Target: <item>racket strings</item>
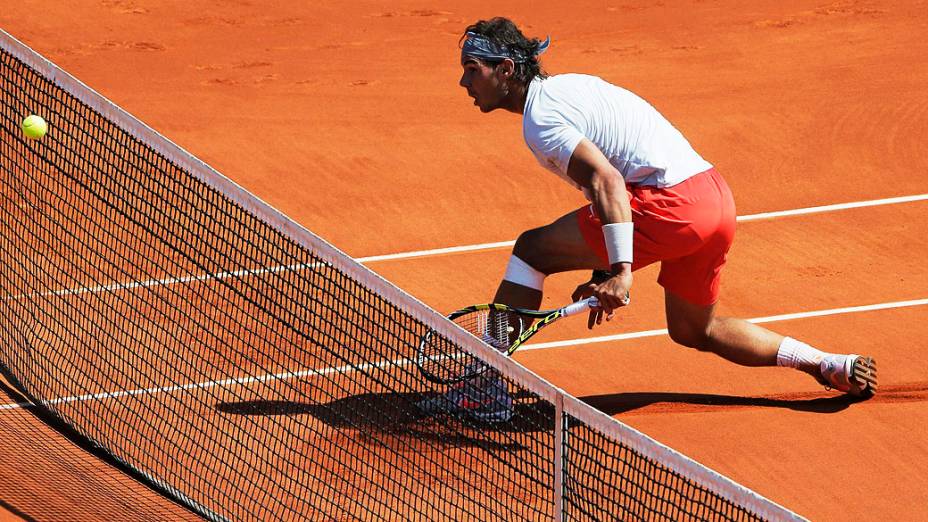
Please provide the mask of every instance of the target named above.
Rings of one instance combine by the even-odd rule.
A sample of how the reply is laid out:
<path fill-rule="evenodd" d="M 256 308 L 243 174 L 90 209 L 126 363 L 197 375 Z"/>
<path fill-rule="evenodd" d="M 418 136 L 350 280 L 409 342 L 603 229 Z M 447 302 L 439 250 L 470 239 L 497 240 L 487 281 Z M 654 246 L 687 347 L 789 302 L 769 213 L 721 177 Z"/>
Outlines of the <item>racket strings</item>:
<path fill-rule="evenodd" d="M 511 314 L 507 312 L 495 310 L 487 310 L 472 314 L 467 317 L 466 325 L 462 324 L 463 327 L 492 347 L 500 351 L 507 351 L 511 344 L 511 336 L 515 329 L 511 324 Z"/>
<path fill-rule="evenodd" d="M 440 336 L 428 335 L 420 349 L 419 360 L 420 367 L 427 373 L 442 381 L 454 381 L 485 373 L 490 367 L 476 357 L 450 343 L 445 342 Z M 519 316 L 510 312 L 491 309 L 492 310 L 476 310 L 453 319 L 456 324 L 495 349 L 505 353 L 522 332 L 523 322 Z"/>
<path fill-rule="evenodd" d="M 461 326 L 490 346 L 501 352 L 506 353 L 513 342 L 521 332 L 521 321 L 518 316 L 509 312 L 492 309 L 490 310 L 483 310 L 461 317 L 462 321 L 456 321 Z M 470 375 L 477 375 L 485 373 L 491 368 L 476 358 L 469 356 L 463 368 L 463 374 Z"/>

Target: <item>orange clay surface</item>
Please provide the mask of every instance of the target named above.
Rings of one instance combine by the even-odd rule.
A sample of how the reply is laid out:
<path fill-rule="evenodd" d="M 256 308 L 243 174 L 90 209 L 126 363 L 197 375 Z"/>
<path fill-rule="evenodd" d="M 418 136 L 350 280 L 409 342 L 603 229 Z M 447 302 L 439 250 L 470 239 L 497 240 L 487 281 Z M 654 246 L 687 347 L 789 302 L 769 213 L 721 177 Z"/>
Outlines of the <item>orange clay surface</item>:
<path fill-rule="evenodd" d="M 666 115 L 729 181 L 742 214 L 928 193 L 928 89 L 928 1 L 791 0 L 641 2 L 637 1 L 509 2 L 354 2 L 71 0 L 6 2 L 0 12 L 0 26 L 189 151 L 354 257 L 510 240 L 583 204 L 582 196 L 539 167 L 522 142 L 519 117 L 508 113 L 481 114 L 459 86 L 458 39 L 464 27 L 479 18 L 510 16 L 531 36 L 552 35 L 553 45 L 543 60 L 548 71 L 593 73 L 640 93 Z M 928 307 L 918 306 L 775 322 L 768 326 L 830 351 L 872 354 L 880 363 L 881 394 L 861 404 L 824 390 L 804 374 L 775 368 L 747 369 L 675 345 L 663 336 L 519 352 L 516 358 L 545 378 L 626 423 L 813 520 L 928 520 L 928 359 L 925 355 Z M 927 298 L 928 201 L 741 223 L 723 282 L 721 313 L 748 318 Z M 98 492 L 74 490 L 66 475 L 89 460 L 62 448 L 75 462 L 56 477 L 55 452 L 35 443 L 0 444 L 0 507 L 11 518 L 56 519 L 72 505 L 93 504 L 114 520 Z M 369 267 L 442 312 L 491 297 L 509 254 L 500 250 L 373 263 Z M 636 274 L 633 304 L 614 321 L 589 334 L 582 319 L 545 333 L 542 342 L 664 328 L 661 293 L 653 266 Z M 117 476 L 101 478 L 153 520 L 190 514 Z M 586 274 L 574 273 L 550 278 L 545 305 L 561 304 Z M 27 437 L 21 412 L 0 411 L 2 434 Z"/>

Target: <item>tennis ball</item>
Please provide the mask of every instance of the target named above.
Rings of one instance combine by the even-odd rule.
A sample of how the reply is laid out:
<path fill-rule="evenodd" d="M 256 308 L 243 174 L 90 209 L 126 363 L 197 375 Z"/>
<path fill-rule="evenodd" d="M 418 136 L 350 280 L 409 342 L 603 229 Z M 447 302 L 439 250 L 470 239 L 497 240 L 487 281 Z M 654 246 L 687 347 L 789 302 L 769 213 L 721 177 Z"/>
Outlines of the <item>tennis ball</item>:
<path fill-rule="evenodd" d="M 33 114 L 25 118 L 22 123 L 21 127 L 25 135 L 29 138 L 35 140 L 42 138 L 46 134 L 48 126 L 46 122 L 42 117 Z"/>

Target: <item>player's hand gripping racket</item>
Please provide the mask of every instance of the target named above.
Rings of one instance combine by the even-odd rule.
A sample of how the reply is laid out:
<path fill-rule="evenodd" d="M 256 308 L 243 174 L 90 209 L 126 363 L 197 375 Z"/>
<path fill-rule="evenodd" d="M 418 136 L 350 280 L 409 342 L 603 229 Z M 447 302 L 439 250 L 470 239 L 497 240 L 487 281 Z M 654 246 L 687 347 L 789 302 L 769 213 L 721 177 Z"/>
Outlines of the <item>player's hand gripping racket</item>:
<path fill-rule="evenodd" d="M 461 327 L 506 355 L 510 355 L 530 338 L 543 328 L 561 318 L 582 313 L 599 304 L 595 296 L 572 303 L 557 310 L 540 311 L 515 308 L 502 304 L 480 304 L 467 307 L 451 313 L 448 317 Z M 444 339 L 431 329 L 422 339 L 418 348 L 416 363 L 426 379 L 436 384 L 452 384 L 472 378 L 486 371 L 488 367 L 473 356 Z"/>

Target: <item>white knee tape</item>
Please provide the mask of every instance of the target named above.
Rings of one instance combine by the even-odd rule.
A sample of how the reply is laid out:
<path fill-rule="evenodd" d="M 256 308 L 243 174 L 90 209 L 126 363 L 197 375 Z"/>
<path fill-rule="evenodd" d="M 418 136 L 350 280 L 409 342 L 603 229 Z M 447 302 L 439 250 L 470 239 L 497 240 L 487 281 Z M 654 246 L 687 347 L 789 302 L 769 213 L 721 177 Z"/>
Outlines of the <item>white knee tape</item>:
<path fill-rule="evenodd" d="M 542 291 L 544 282 L 546 275 L 540 272 L 518 257 L 513 254 L 509 261 L 504 278 L 504 280 L 540 291 Z"/>

